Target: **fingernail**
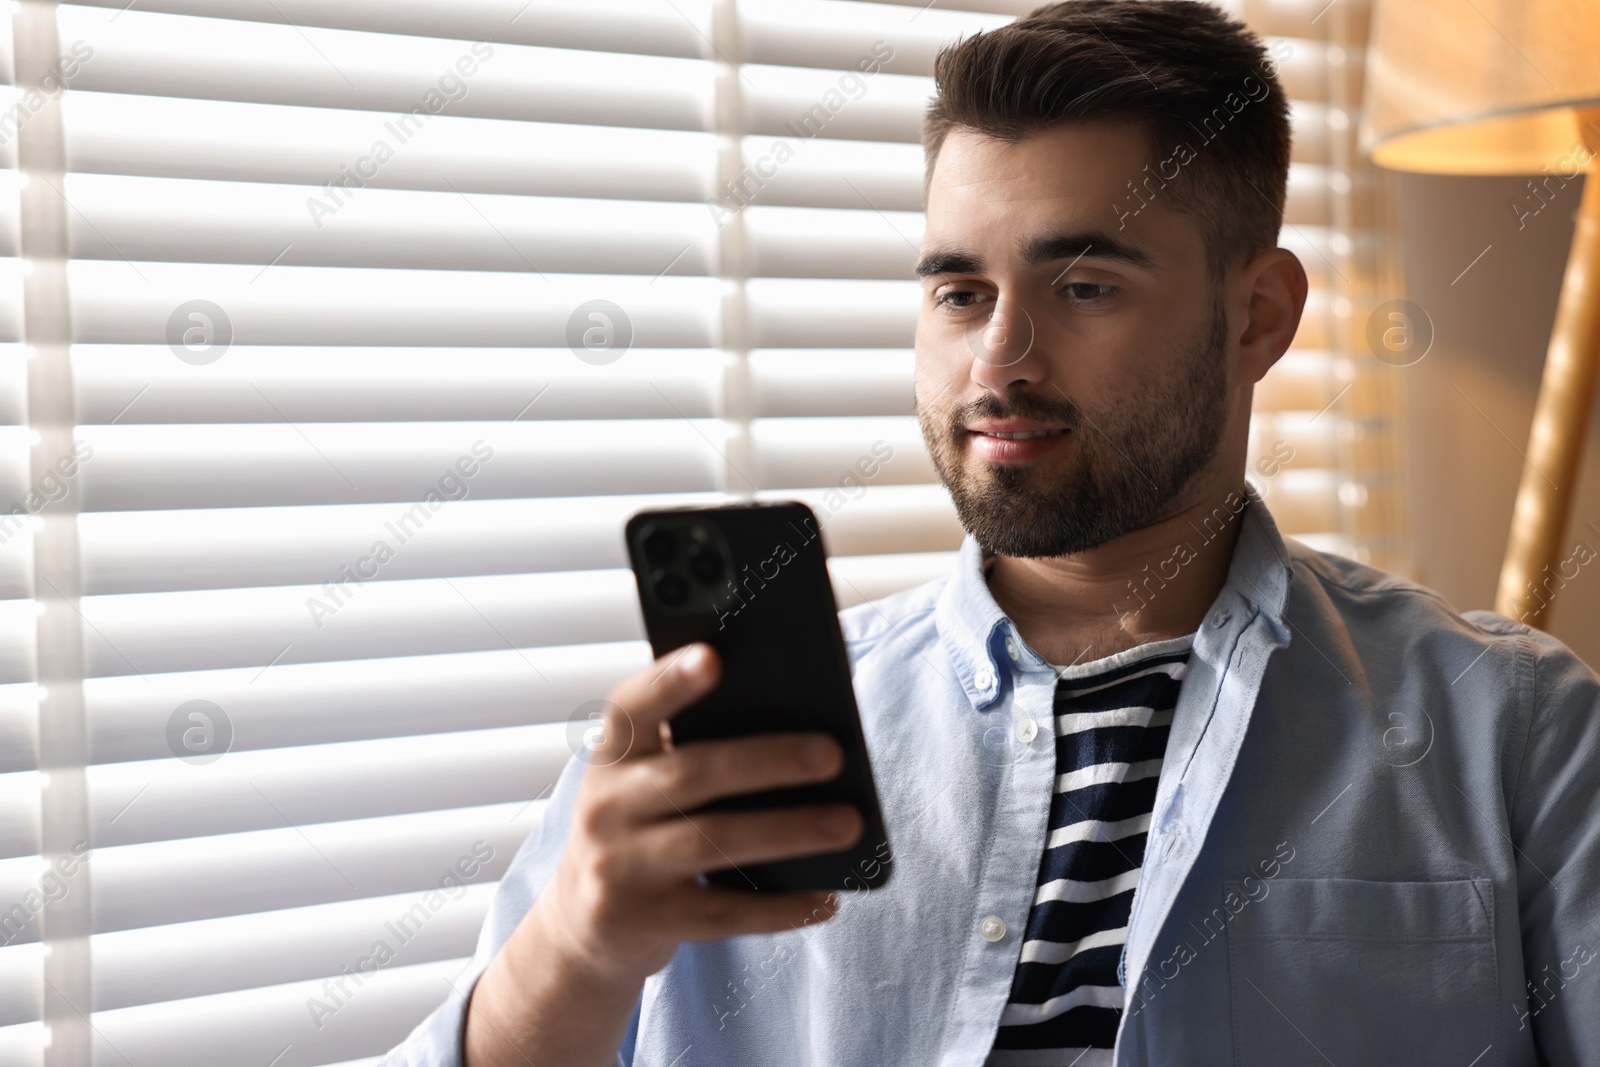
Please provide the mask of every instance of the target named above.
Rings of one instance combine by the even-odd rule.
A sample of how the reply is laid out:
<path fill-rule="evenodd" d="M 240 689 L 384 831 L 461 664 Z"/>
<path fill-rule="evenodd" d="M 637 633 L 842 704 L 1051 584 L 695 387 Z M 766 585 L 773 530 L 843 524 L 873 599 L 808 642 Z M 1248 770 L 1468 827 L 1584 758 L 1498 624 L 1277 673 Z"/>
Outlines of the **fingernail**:
<path fill-rule="evenodd" d="M 800 760 L 805 767 L 815 770 L 821 770 L 831 766 L 834 746 L 830 739 L 823 737 L 812 737 L 803 742 L 799 751 Z"/>
<path fill-rule="evenodd" d="M 691 677 L 700 674 L 705 670 L 708 658 L 705 644 L 697 642 L 688 646 L 679 658 L 678 665 L 680 672 Z"/>

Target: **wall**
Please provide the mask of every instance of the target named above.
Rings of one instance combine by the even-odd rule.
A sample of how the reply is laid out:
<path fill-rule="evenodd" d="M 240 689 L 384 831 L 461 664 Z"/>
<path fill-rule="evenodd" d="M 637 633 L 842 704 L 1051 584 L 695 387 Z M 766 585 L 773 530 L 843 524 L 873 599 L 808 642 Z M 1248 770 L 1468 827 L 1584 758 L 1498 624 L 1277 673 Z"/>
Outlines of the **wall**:
<path fill-rule="evenodd" d="M 1580 180 L 1552 186 L 1546 206 L 1520 220 L 1511 205 L 1515 200 L 1530 212 L 1541 205 L 1528 190 L 1528 179 L 1396 175 L 1405 294 L 1426 311 L 1436 329 L 1433 347 L 1419 363 L 1392 372 L 1404 376 L 1406 450 L 1418 579 L 1443 593 L 1459 610 L 1492 606 L 1539 383 L 1582 184 Z M 1600 666 L 1600 560 L 1593 562 L 1555 596 L 1546 627 L 1592 665 Z M 1600 511 L 1600 417 L 1593 413 L 1565 550 L 1569 554 L 1579 538 L 1600 552 Z"/>

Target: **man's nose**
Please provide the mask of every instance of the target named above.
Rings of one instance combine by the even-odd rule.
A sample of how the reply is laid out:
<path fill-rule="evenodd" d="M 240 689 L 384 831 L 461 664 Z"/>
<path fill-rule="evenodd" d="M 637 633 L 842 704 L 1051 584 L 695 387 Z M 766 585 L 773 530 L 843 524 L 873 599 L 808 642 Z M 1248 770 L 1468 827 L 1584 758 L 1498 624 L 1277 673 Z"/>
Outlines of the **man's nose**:
<path fill-rule="evenodd" d="M 1038 380 L 1042 373 L 1039 359 L 1033 358 L 1036 338 L 1033 318 L 1025 306 L 1012 297 L 999 296 L 987 320 L 970 332 L 967 341 L 974 357 L 971 374 L 974 381 L 992 390 L 1001 391 L 1014 383 Z"/>

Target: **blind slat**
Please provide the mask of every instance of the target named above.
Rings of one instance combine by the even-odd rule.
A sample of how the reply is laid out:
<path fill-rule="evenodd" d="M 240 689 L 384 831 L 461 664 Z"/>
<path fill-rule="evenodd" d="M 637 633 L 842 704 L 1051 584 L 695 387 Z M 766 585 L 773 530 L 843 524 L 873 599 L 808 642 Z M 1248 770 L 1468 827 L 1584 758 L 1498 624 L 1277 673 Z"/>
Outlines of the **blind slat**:
<path fill-rule="evenodd" d="M 270 830 L 94 850 L 95 933 L 105 932 L 426 890 L 482 840 L 495 855 L 470 882 L 496 881 L 542 813 L 543 800 L 467 809 Z"/>
<path fill-rule="evenodd" d="M 400 188 L 473 192 L 695 201 L 712 197 L 716 144 L 711 133 L 543 123 L 464 117 L 442 112 L 412 134 L 403 147 L 379 167 L 374 146 L 395 116 L 327 108 L 98 93 L 74 88 L 63 101 L 68 149 L 77 173 L 123 174 L 314 185 L 342 180 L 347 167 L 370 188 Z"/>
<path fill-rule="evenodd" d="M 404 541 L 452 499 L 470 495 L 477 498 L 561 496 L 625 492 L 700 492 L 714 489 L 726 427 L 719 419 L 509 421 L 501 423 L 250 424 L 151 426 L 83 426 L 78 437 L 93 454 L 78 468 L 83 510 L 104 510 L 395 502 L 393 519 Z"/>
<path fill-rule="evenodd" d="M 334 999 L 319 980 L 96 1013 L 94 1019 L 100 1040 L 95 1067 L 116 1067 L 124 1056 L 133 1063 L 183 1064 L 187 1067 L 238 1067 L 242 1063 L 272 1063 L 272 1067 L 321 1067 L 331 1055 L 342 1059 L 379 1054 L 400 1041 L 419 1020 L 444 999 L 467 960 L 458 959 L 376 971 L 361 987 L 350 981 L 331 1014 L 313 1013 L 306 1002 L 334 1005 Z"/>
<path fill-rule="evenodd" d="M 71 253 L 78 258 L 319 266 L 595 274 L 707 274 L 713 262 L 715 225 L 704 205 L 588 199 L 513 197 L 491 194 L 380 189 L 355 190 L 341 205 L 321 189 L 310 186 L 74 174 L 65 191 L 75 210 L 70 220 Z"/>
<path fill-rule="evenodd" d="M 427 580 L 387 580 L 348 585 L 343 595 L 313 585 L 85 597 L 81 608 L 90 631 L 85 640 L 87 675 L 147 674 L 288 663 L 316 662 L 638 639 L 641 631 L 632 572 L 605 570 Z"/>
<path fill-rule="evenodd" d="M 72 329 L 76 343 L 168 344 L 170 335 L 182 339 L 183 307 L 198 299 L 210 300 L 226 313 L 235 343 L 289 345 L 566 347 L 573 313 L 601 293 L 627 311 L 635 344 L 645 347 L 709 348 L 715 344 L 719 282 L 711 278 L 579 275 L 435 270 L 390 271 L 378 269 L 74 260 L 68 264 L 68 279 L 74 293 Z M 0 342 L 19 340 L 20 307 L 0 302 Z M 0 260 L 0 286 L 16 267 L 15 260 Z"/>
<path fill-rule="evenodd" d="M 81 64 L 68 82 L 73 89 L 405 113 L 413 119 L 389 133 L 395 149 L 436 114 L 709 131 L 714 68 L 707 61 L 325 29 L 303 30 L 282 22 L 246 23 L 135 10 L 112 11 L 63 5 L 59 17 L 64 52 L 80 43 Z M 381 121 L 374 121 L 374 137 L 384 135 Z"/>
<path fill-rule="evenodd" d="M 101 934 L 94 936 L 95 1010 L 102 1011 L 320 978 L 347 968 L 358 972 L 362 960 L 384 961 L 385 969 L 470 957 L 496 884 L 457 885 L 458 872 L 445 870 L 428 890 L 245 916 L 236 916 Z M 463 860 L 469 870 L 479 857 L 468 854 Z"/>
<path fill-rule="evenodd" d="M 572 752 L 565 721 L 547 725 L 231 753 L 223 760 L 198 766 L 176 759 L 102 765 L 90 769 L 93 837 L 97 848 L 276 829 L 288 824 L 296 826 L 524 801 L 529 789 L 543 790 L 552 785 Z"/>
<path fill-rule="evenodd" d="M 106 676 L 85 681 L 85 698 L 93 763 L 158 759 L 171 755 L 165 731 L 177 708 L 192 699 L 207 699 L 221 708 L 232 734 L 233 753 L 301 746 L 566 721 L 585 702 L 604 696 L 622 676 L 651 662 L 647 643 L 635 641 L 424 656 L 296 664 L 163 674 Z M 220 767 L 232 757 L 223 755 L 214 765 Z"/>
<path fill-rule="evenodd" d="M 264 346 L 235 344 L 212 365 L 195 366 L 179 361 L 167 345 L 77 345 L 72 349 L 80 422 L 128 426 L 209 423 L 345 423 L 355 418 L 368 422 L 487 422 L 616 419 L 702 419 L 714 417 L 727 356 L 718 350 L 631 348 L 611 363 L 587 363 L 567 349 Z"/>
<path fill-rule="evenodd" d="M 539 0 L 536 18 L 526 0 L 455 0 L 445 5 L 432 0 L 343 0 L 335 4 L 320 0 L 141 0 L 141 10 L 254 22 L 476 40 L 490 40 L 578 49 L 608 50 L 628 54 L 712 58 L 702 30 L 709 27 L 710 0 L 610 0 L 602 6 L 583 0 Z M 123 0 L 82 0 L 82 5 L 123 9 Z"/>

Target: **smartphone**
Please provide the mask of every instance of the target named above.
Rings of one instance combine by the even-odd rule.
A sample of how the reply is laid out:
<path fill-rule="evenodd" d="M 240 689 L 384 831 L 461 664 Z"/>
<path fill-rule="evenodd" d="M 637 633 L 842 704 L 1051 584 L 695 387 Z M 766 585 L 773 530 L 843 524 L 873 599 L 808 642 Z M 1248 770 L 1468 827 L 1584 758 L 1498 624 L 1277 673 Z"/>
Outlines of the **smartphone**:
<path fill-rule="evenodd" d="M 842 773 L 827 782 L 724 798 L 707 808 L 745 810 L 842 801 L 855 805 L 863 816 L 864 829 L 856 844 L 845 850 L 704 873 L 710 884 L 756 890 L 839 890 L 881 887 L 888 880 L 892 858 L 875 787 L 816 517 L 804 503 L 783 501 L 642 511 L 627 520 L 625 536 L 648 639 L 657 658 L 695 640 L 711 644 L 720 656 L 723 677 L 715 690 L 671 719 L 674 744 L 771 732 L 818 731 L 834 735 L 845 753 Z"/>

